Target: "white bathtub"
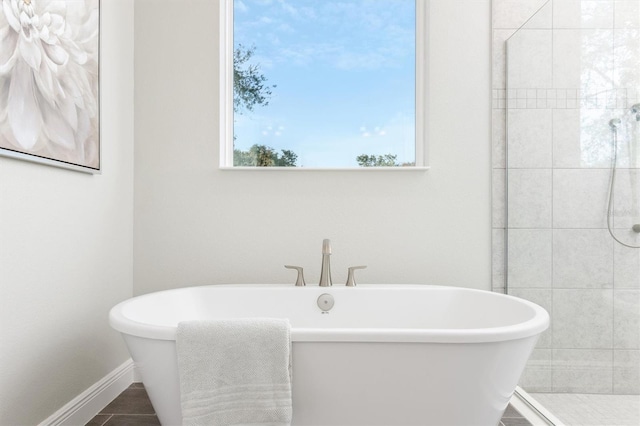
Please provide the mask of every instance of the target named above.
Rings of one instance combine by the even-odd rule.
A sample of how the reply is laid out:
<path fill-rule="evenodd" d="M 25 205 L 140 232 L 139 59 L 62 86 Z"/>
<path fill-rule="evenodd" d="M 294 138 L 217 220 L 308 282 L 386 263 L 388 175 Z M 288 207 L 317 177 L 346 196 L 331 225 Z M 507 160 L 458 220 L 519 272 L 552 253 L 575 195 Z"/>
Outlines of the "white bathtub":
<path fill-rule="evenodd" d="M 132 298 L 117 305 L 110 312 L 110 325 L 122 333 L 161 423 L 165 425 L 181 425 L 180 398 L 175 343 L 176 324 L 182 320 L 251 317 L 270 317 L 289 318 L 291 326 L 293 369 L 293 425 L 382 425 L 389 426 L 412 425 L 497 425 L 511 397 L 539 334 L 549 326 L 548 312 L 533 303 L 500 294 L 469 289 L 418 285 L 361 285 L 357 287 L 303 287 L 264 285 L 219 285 L 168 290 Z M 318 308 L 317 299 L 324 292 L 335 298 L 335 306 L 326 315 Z"/>

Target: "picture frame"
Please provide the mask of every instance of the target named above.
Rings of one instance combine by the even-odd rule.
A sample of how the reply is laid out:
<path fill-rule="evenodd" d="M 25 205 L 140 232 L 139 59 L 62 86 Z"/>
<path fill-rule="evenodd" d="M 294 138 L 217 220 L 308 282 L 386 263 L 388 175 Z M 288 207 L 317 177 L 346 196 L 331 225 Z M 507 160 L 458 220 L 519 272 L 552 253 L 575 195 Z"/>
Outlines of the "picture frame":
<path fill-rule="evenodd" d="M 100 0 L 5 0 L 0 11 L 0 156 L 8 157 L 93 174 L 102 173 L 100 124 Z"/>

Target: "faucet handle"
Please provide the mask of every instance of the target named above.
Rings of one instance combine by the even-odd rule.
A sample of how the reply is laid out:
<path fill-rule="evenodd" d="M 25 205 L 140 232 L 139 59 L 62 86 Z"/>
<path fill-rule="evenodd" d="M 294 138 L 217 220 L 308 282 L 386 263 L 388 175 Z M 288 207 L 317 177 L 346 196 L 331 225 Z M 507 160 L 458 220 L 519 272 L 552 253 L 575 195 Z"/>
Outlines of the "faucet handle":
<path fill-rule="evenodd" d="M 354 276 L 354 271 L 358 269 L 364 269 L 368 267 L 365 265 L 361 265 L 359 266 L 353 266 L 348 268 L 348 275 L 347 279 L 346 286 L 354 287 L 357 285 L 356 284 Z"/>
<path fill-rule="evenodd" d="M 304 281 L 303 269 L 302 267 L 289 265 L 284 265 L 284 268 L 297 270 L 297 272 L 298 272 L 296 281 L 295 286 L 306 286 L 305 279 Z"/>

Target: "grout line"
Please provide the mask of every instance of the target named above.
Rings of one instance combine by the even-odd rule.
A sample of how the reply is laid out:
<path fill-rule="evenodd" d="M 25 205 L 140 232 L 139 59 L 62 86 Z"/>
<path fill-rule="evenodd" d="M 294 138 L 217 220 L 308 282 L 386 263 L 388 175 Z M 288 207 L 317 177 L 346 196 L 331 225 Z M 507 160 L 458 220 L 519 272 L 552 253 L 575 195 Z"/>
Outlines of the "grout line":
<path fill-rule="evenodd" d="M 112 415 L 108 415 L 107 419 L 102 423 L 98 426 L 103 426 L 114 416 Z"/>

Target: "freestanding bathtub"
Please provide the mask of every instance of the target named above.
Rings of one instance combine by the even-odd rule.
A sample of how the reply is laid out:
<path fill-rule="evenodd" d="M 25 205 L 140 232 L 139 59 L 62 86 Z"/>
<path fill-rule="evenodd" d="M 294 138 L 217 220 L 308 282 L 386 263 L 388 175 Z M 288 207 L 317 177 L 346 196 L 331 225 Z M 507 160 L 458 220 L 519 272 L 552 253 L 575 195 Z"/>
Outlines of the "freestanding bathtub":
<path fill-rule="evenodd" d="M 253 317 L 289 318 L 291 324 L 292 362 L 293 425 L 368 425 L 402 426 L 407 425 L 469 425 L 496 426 L 515 389 L 520 376 L 539 336 L 549 325 L 549 317 L 546 311 L 533 303 L 506 295 L 471 289 L 419 285 L 361 285 L 357 287 L 299 287 L 279 285 L 217 285 L 168 290 L 132 298 L 117 305 L 110 312 L 110 325 L 122 333 L 161 423 L 166 426 L 181 424 L 180 394 L 175 342 L 177 323 L 184 320 Z M 329 293 L 336 303 L 326 314 L 319 308 L 318 297 Z"/>

